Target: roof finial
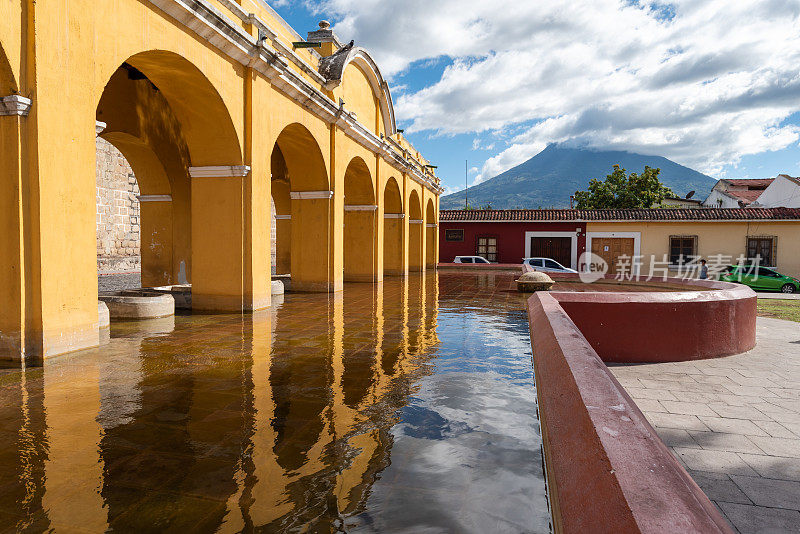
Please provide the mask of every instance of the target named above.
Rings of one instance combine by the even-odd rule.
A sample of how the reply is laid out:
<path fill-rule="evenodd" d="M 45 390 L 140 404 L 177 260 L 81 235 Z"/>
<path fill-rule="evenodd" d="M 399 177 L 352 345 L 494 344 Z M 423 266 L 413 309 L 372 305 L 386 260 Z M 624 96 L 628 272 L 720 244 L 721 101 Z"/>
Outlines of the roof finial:
<path fill-rule="evenodd" d="M 331 25 L 329 21 L 325 20 L 322 20 L 318 23 L 320 30 L 327 30 L 329 29 Z"/>

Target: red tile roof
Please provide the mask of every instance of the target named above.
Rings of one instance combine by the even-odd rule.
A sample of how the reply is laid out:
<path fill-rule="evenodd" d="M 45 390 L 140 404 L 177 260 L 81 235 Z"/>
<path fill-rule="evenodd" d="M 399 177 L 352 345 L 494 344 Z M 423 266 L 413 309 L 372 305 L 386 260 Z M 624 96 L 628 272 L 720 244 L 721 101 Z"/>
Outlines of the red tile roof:
<path fill-rule="evenodd" d="M 722 181 L 726 182 L 731 185 L 736 186 L 744 186 L 748 187 L 752 189 L 764 189 L 771 184 L 774 180 L 774 178 L 768 178 L 766 179 L 723 179 Z"/>
<path fill-rule="evenodd" d="M 498 221 L 517 222 L 540 221 L 686 221 L 751 220 L 800 220 L 800 208 L 690 208 L 686 209 L 651 209 L 605 210 L 550 209 L 532 210 L 442 210 L 440 214 L 440 222 L 477 222 Z"/>
<path fill-rule="evenodd" d="M 758 199 L 763 192 L 763 190 L 755 189 L 757 190 L 726 190 L 722 192 L 737 199 L 738 199 L 747 205 L 753 202 Z"/>

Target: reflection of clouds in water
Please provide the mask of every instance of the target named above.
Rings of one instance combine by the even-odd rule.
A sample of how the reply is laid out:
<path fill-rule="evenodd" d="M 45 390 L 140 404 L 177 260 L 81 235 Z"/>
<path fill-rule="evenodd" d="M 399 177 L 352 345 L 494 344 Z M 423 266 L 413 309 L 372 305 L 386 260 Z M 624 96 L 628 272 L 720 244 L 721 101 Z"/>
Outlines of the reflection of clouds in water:
<path fill-rule="evenodd" d="M 401 421 L 393 428 L 394 442 L 391 464 L 373 488 L 370 500 L 381 503 L 379 507 L 367 507 L 380 512 L 365 514 L 348 523 L 354 531 L 437 532 L 549 532 L 549 518 L 544 492 L 539 435 L 528 328 L 524 313 L 511 312 L 507 315 L 488 317 L 479 313 L 465 314 L 439 313 L 440 344 L 432 363 L 438 371 L 419 380 L 414 399 L 402 410 Z"/>

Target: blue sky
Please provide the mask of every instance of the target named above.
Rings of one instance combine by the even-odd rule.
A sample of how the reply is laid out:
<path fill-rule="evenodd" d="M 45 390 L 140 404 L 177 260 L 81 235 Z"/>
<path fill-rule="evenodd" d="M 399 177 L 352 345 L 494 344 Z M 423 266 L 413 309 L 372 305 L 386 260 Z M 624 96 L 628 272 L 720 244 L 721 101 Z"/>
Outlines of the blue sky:
<path fill-rule="evenodd" d="M 435 165 L 449 193 L 465 187 L 465 159 L 469 167 L 468 184 L 478 183 L 534 156 L 550 142 L 567 142 L 591 147 L 661 155 L 715 177 L 770 177 L 780 173 L 800 175 L 800 34 L 800 0 L 731 3 L 726 0 L 655 2 L 620 0 L 575 0 L 568 2 L 520 3 L 515 0 L 437 0 L 324 0 L 315 2 L 280 0 L 270 4 L 302 35 L 316 27 L 319 19 L 328 19 L 343 42 L 352 39 L 372 53 L 391 85 L 399 127 Z"/>

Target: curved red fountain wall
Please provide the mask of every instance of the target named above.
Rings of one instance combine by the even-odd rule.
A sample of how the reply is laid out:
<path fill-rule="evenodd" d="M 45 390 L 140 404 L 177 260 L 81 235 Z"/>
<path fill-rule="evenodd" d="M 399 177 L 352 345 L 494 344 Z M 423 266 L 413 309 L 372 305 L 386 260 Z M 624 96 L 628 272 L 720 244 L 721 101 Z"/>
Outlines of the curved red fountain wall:
<path fill-rule="evenodd" d="M 755 347 L 756 307 L 757 296 L 749 287 L 724 282 L 668 279 L 666 283 L 688 285 L 703 289 L 699 291 L 644 292 L 551 292 L 604 362 L 619 363 L 681 361 L 714 358 L 745 352 Z M 568 279 L 557 275 L 557 279 Z"/>

